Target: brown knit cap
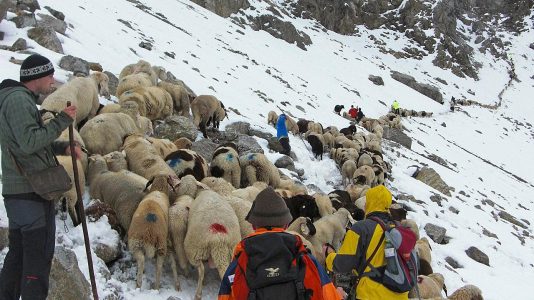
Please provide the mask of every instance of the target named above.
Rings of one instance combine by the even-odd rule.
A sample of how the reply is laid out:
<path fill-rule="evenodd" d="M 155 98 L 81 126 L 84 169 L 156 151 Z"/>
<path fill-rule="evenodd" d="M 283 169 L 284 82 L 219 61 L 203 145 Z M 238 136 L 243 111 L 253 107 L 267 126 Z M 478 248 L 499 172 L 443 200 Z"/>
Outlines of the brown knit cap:
<path fill-rule="evenodd" d="M 290 212 L 284 200 L 276 193 L 272 187 L 268 187 L 260 192 L 257 196 L 246 218 L 246 220 L 256 227 L 279 227 L 284 226 L 290 223 L 292 219 Z"/>

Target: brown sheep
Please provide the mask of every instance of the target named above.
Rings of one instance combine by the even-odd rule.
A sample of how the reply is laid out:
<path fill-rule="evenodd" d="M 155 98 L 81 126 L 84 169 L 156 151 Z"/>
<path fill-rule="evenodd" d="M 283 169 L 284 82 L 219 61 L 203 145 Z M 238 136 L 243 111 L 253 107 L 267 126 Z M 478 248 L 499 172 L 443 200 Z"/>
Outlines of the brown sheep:
<path fill-rule="evenodd" d="M 221 106 L 221 102 L 214 96 L 208 95 L 200 95 L 195 98 L 191 104 L 191 109 L 195 126 L 197 126 L 203 134 L 204 138 L 208 138 L 206 128 L 207 124 Z"/>
<path fill-rule="evenodd" d="M 183 86 L 164 81 L 160 81 L 157 86 L 167 91 L 171 95 L 174 105 L 174 110 L 180 115 L 186 117 L 190 117 L 190 104 L 189 97 L 187 91 Z"/>
<path fill-rule="evenodd" d="M 127 101 L 135 101 L 138 105 L 139 113 L 151 120 L 164 119 L 172 114 L 173 110 L 173 101 L 171 95 L 166 91 L 158 87 L 152 86 L 148 87 L 140 87 L 125 92 L 120 96 L 119 101 L 121 104 Z"/>

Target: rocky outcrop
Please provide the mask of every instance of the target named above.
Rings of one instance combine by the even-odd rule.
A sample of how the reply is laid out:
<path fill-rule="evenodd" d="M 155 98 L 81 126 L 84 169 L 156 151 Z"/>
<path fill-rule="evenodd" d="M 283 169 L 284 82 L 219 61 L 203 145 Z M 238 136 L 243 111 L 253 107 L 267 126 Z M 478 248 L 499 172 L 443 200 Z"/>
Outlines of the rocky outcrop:
<path fill-rule="evenodd" d="M 368 79 L 376 85 L 380 85 L 382 86 L 384 85 L 384 81 L 383 81 L 382 77 L 379 76 L 369 75 Z"/>
<path fill-rule="evenodd" d="M 185 117 L 173 115 L 167 118 L 163 121 L 156 121 L 156 124 L 154 128 L 154 136 L 158 138 L 164 138 L 173 141 L 181 137 L 185 137 L 191 140 L 191 141 L 195 141 L 198 133 L 198 131 L 196 127 L 191 120 Z"/>
<path fill-rule="evenodd" d="M 296 44 L 300 49 L 306 50 L 306 46 L 312 44 L 311 38 L 307 34 L 296 29 L 294 25 L 290 22 L 281 20 L 280 18 L 274 15 L 265 14 L 255 17 L 249 17 L 248 23 L 249 22 L 251 27 L 255 30 L 263 30 L 267 32 L 273 36 L 273 37 L 281 39 L 291 44 Z"/>
<path fill-rule="evenodd" d="M 447 196 L 451 196 L 450 190 L 455 190 L 446 184 L 441 178 L 440 176 L 433 168 L 423 167 L 413 176 L 418 180 L 435 189 Z"/>
<path fill-rule="evenodd" d="M 446 236 L 446 229 L 440 226 L 429 223 L 427 223 L 424 227 L 424 229 L 427 235 L 435 242 L 439 244 L 443 244 L 445 240 Z"/>
<path fill-rule="evenodd" d="M 48 297 L 47 299 L 54 300 L 65 300 L 69 299 L 90 300 L 91 298 L 90 286 L 78 266 L 77 258 L 74 252 L 62 246 L 56 246 L 50 276 L 50 287 Z"/>
<path fill-rule="evenodd" d="M 386 139 L 396 142 L 405 147 L 409 149 L 411 149 L 412 141 L 412 139 L 407 135 L 403 133 L 400 129 L 388 127 L 383 127 L 384 132 L 383 133 L 383 138 Z"/>
<path fill-rule="evenodd" d="M 476 247 L 472 246 L 465 251 L 467 255 L 468 256 L 472 259 L 482 264 L 489 266 L 489 258 L 486 254 Z"/>
<path fill-rule="evenodd" d="M 55 31 L 50 28 L 36 27 L 28 30 L 27 34 L 29 38 L 34 40 L 40 45 L 46 48 L 55 52 L 63 54 L 63 50 L 62 45 Z"/>
<path fill-rule="evenodd" d="M 59 66 L 63 69 L 70 71 L 75 75 L 79 74 L 84 76 L 88 76 L 90 68 L 89 67 L 89 62 L 88 62 L 83 59 L 69 55 L 67 55 L 62 57 L 59 63 Z"/>
<path fill-rule="evenodd" d="M 226 18 L 237 12 L 242 9 L 246 9 L 251 6 L 247 0 L 227 0 L 223 1 L 211 0 L 193 0 L 191 1 L 209 10 L 218 15 Z"/>
<path fill-rule="evenodd" d="M 437 87 L 427 84 L 417 82 L 414 77 L 409 75 L 394 71 L 391 72 L 391 77 L 396 80 L 412 88 L 422 94 L 428 97 L 441 104 L 443 104 L 443 97 L 440 91 Z"/>

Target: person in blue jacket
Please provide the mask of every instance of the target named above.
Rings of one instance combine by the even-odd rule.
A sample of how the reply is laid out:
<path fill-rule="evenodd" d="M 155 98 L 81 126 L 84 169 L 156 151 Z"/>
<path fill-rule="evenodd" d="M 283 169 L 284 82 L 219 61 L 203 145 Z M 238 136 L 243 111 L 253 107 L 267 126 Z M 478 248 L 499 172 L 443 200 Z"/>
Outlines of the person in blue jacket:
<path fill-rule="evenodd" d="M 283 148 L 283 151 L 279 152 L 286 155 L 290 155 L 291 147 L 289 143 L 288 131 L 286 125 L 286 115 L 282 113 L 279 117 L 278 119 L 276 129 L 277 127 L 277 137 L 279 141 Z"/>

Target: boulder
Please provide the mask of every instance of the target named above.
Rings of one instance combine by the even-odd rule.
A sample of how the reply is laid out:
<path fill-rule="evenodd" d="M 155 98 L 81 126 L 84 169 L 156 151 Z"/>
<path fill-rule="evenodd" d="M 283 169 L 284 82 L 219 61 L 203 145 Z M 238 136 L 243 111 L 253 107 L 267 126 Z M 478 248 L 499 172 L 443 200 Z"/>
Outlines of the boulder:
<path fill-rule="evenodd" d="M 285 168 L 291 171 L 295 171 L 296 172 L 294 163 L 292 159 L 288 156 L 287 155 L 283 155 L 283 156 L 276 160 L 277 161 L 273 164 L 278 168 Z"/>
<path fill-rule="evenodd" d="M 89 282 L 85 278 L 85 277 L 79 269 L 76 254 L 63 246 L 56 246 L 50 274 L 50 282 L 49 293 L 47 299 L 52 300 L 69 300 L 73 299 L 84 300 L 92 300 L 91 291 Z"/>
<path fill-rule="evenodd" d="M 433 169 L 428 167 L 424 167 L 414 174 L 415 178 L 431 187 L 448 196 L 452 196 L 451 195 L 450 191 L 455 189 L 446 184 L 441 178 L 439 174 Z"/>
<path fill-rule="evenodd" d="M 63 56 L 60 60 L 59 65 L 62 69 L 73 72 L 73 74 L 83 74 L 83 76 L 88 76 L 90 72 L 89 63 L 85 60 L 81 58 L 76 57 L 69 55 L 65 55 L 67 56 Z"/>
<path fill-rule="evenodd" d="M 232 133 L 236 135 L 239 134 L 250 135 L 250 124 L 246 122 L 238 121 L 240 122 L 236 122 L 226 125 L 225 130 L 227 134 Z"/>
<path fill-rule="evenodd" d="M 292 23 L 288 21 L 284 21 L 280 18 L 274 15 L 269 14 L 265 14 L 254 17 L 250 26 L 255 30 L 263 30 L 267 32 L 276 38 L 281 39 L 291 44 L 296 44 L 300 49 L 306 50 L 306 46 L 311 45 L 312 41 L 310 37 L 305 33 L 296 29 Z"/>
<path fill-rule="evenodd" d="M 283 147 L 282 146 L 276 137 L 272 137 L 267 140 L 268 142 L 268 148 L 273 151 L 276 152 L 280 153 L 284 151 Z"/>
<path fill-rule="evenodd" d="M 203 140 L 196 141 L 192 143 L 192 150 L 196 152 L 203 157 L 206 161 L 206 162 L 211 163 L 212 157 L 215 150 L 219 145 L 213 142 L 212 140 L 208 139 L 201 139 Z"/>
<path fill-rule="evenodd" d="M 435 242 L 439 244 L 441 244 L 445 241 L 446 229 L 440 226 L 429 223 L 427 223 L 424 227 L 424 229 L 427 235 Z"/>
<path fill-rule="evenodd" d="M 440 91 L 437 87 L 427 84 L 417 82 L 414 77 L 409 75 L 394 71 L 391 72 L 391 77 L 396 80 L 408 86 L 422 94 L 432 99 L 441 104 L 443 104 L 443 97 Z"/>
<path fill-rule="evenodd" d="M 40 45 L 46 48 L 55 52 L 63 54 L 63 49 L 60 41 L 56 33 L 53 29 L 49 28 L 36 27 L 28 30 L 27 34 L 29 38 L 35 41 Z"/>
<path fill-rule="evenodd" d="M 18 38 L 13 44 L 10 49 L 10 50 L 15 52 L 25 50 L 27 49 L 27 43 L 25 39 L 23 38 Z"/>
<path fill-rule="evenodd" d="M 225 18 L 229 17 L 240 10 L 246 9 L 251 6 L 247 0 L 229 0 L 225 1 L 207 0 L 191 0 L 195 3 L 220 16 Z"/>
<path fill-rule="evenodd" d="M 92 244 L 92 247 L 96 256 L 103 260 L 106 264 L 110 263 L 118 259 L 121 253 L 120 241 L 119 239 L 115 239 L 113 244 L 103 243 L 97 241 Z"/>
<path fill-rule="evenodd" d="M 36 15 L 40 18 L 37 22 L 37 26 L 45 28 L 50 28 L 63 35 L 65 35 L 66 30 L 67 26 L 66 22 L 49 15 L 39 13 L 39 14 Z"/>
<path fill-rule="evenodd" d="M 19 14 L 11 19 L 11 21 L 15 23 L 16 27 L 19 28 L 33 27 L 37 25 L 37 21 L 34 14 L 32 13 L 24 12 L 20 12 Z"/>
<path fill-rule="evenodd" d="M 49 7 L 50 6 L 45 6 L 44 8 L 49 11 L 51 15 L 62 21 L 66 20 L 65 19 L 65 15 L 61 12 Z"/>
<path fill-rule="evenodd" d="M 118 77 L 114 76 L 116 75 L 108 71 L 104 71 L 104 72 L 108 77 L 109 78 L 108 85 L 108 89 L 110 93 L 110 95 L 116 95 L 116 90 L 119 82 Z"/>
<path fill-rule="evenodd" d="M 254 129 L 250 129 L 249 134 L 250 132 L 250 135 L 258 137 L 262 139 L 268 140 L 274 136 L 270 133 Z"/>
<path fill-rule="evenodd" d="M 245 155 L 251 153 L 262 153 L 263 155 L 264 151 L 263 148 L 259 145 L 255 138 L 247 135 L 239 135 L 237 139 L 233 142 L 237 145 L 238 151 L 240 156 Z"/>
<path fill-rule="evenodd" d="M 37 0 L 17 0 L 16 3 L 16 8 L 19 10 L 24 10 L 34 13 L 36 10 L 41 9 L 39 4 Z M 3 0 L 5 1 L 7 0 Z"/>
<path fill-rule="evenodd" d="M 472 246 L 465 250 L 465 252 L 468 257 L 480 263 L 485 265 L 490 266 L 489 262 L 489 258 L 486 254 L 476 247 Z"/>
<path fill-rule="evenodd" d="M 411 149 L 412 141 L 412 139 L 407 135 L 400 130 L 400 129 L 388 127 L 383 127 L 383 138 L 386 139 L 393 141 L 409 149 Z"/>
<path fill-rule="evenodd" d="M 383 81 L 382 77 L 379 76 L 369 75 L 368 79 L 376 85 L 380 85 L 382 86 L 384 85 L 384 81 Z"/>
<path fill-rule="evenodd" d="M 181 137 L 186 137 L 192 141 L 196 140 L 198 134 L 198 130 L 194 124 L 189 118 L 181 116 L 172 115 L 168 117 L 163 121 L 156 121 L 154 132 L 154 136 L 158 138 L 162 138 L 167 139 L 174 141 Z"/>

